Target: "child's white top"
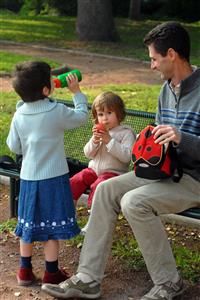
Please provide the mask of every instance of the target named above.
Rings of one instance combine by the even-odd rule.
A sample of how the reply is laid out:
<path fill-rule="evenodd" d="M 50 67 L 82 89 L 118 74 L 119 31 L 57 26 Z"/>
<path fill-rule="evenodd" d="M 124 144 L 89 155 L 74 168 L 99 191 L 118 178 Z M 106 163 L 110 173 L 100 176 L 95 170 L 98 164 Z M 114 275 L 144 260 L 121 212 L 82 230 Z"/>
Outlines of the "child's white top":
<path fill-rule="evenodd" d="M 11 151 L 23 155 L 23 160 L 20 175 L 21 178 L 27 180 L 41 180 L 56 177 L 68 173 L 69 169 L 66 161 L 66 157 L 64 149 L 64 130 L 68 129 L 72 129 L 80 126 L 86 122 L 88 118 L 87 99 L 85 95 L 79 92 L 74 95 L 73 100 L 75 108 L 73 109 L 48 98 L 34 102 L 29 103 L 21 101 L 18 102 L 16 111 L 12 120 L 10 131 L 7 140 L 7 144 Z"/>
<path fill-rule="evenodd" d="M 105 172 L 114 172 L 120 174 L 122 174 L 128 171 L 132 153 L 132 146 L 135 141 L 136 135 L 130 127 L 126 125 L 120 125 L 110 130 L 109 129 L 109 133 L 112 138 L 108 144 L 102 144 L 104 143 L 96 144 L 93 143 L 91 138 L 84 148 L 84 152 L 87 158 L 91 159 L 89 162 L 89 167 L 95 171 L 97 175 L 99 175 Z"/>

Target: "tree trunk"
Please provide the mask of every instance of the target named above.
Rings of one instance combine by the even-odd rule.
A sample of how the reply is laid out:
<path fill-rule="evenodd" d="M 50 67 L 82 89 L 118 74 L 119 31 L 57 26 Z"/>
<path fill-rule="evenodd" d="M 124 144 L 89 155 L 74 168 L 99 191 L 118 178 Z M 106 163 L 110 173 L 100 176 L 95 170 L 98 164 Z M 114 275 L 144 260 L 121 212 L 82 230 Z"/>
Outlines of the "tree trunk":
<path fill-rule="evenodd" d="M 142 0 L 130 0 L 129 13 L 129 19 L 134 20 L 139 20 L 141 16 L 140 11 L 141 13 L 141 4 Z"/>
<path fill-rule="evenodd" d="M 114 19 L 112 13 L 112 7 L 111 0 L 78 0 L 78 6 L 77 21 L 76 28 L 77 34 L 80 40 L 89 41 L 110 41 L 115 42 L 119 40 L 119 37 L 115 28 Z"/>

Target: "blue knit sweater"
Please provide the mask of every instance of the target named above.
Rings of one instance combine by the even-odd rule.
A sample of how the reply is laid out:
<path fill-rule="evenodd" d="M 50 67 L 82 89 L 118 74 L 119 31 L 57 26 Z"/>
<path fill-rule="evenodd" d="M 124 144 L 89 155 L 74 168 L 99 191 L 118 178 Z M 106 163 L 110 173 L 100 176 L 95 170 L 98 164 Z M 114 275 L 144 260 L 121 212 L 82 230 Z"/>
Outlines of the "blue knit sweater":
<path fill-rule="evenodd" d="M 17 104 L 17 109 L 12 120 L 10 131 L 7 140 L 7 144 L 12 151 L 18 154 L 23 154 L 23 159 L 20 175 L 21 178 L 27 180 L 41 180 L 56 177 L 65 174 L 69 171 L 64 150 L 64 131 L 78 127 L 86 122 L 88 118 L 87 99 L 82 93 L 75 93 L 73 100 L 75 108 L 72 109 L 62 104 L 48 98 L 29 103 L 21 101 Z"/>
<path fill-rule="evenodd" d="M 178 99 L 170 86 L 170 82 L 167 82 L 164 84 L 160 94 L 159 101 L 159 106 L 157 116 L 157 122 L 160 124 L 170 124 L 176 126 L 181 133 L 181 141 L 177 148 L 182 166 L 183 166 L 183 171 L 199 181 L 200 181 L 200 68 L 197 68 L 192 74 L 185 79 L 181 81 L 180 86 L 180 94 Z"/>

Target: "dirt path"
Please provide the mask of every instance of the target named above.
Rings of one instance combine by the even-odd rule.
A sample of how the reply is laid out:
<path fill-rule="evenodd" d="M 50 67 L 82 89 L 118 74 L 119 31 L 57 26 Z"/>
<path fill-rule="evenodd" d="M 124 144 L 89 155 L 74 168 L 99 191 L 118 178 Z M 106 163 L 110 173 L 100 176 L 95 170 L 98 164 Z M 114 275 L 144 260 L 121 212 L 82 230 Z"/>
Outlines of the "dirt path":
<path fill-rule="evenodd" d="M 26 54 L 41 58 L 45 57 L 51 59 L 58 61 L 62 65 L 67 65 L 72 67 L 80 69 L 83 75 L 83 80 L 81 83 L 82 86 L 95 86 L 105 84 L 137 83 L 156 84 L 161 83 L 160 77 L 158 73 L 151 70 L 148 63 L 144 62 L 140 62 L 135 60 L 129 59 L 123 59 L 100 55 L 89 54 L 79 51 L 73 52 L 69 50 L 58 49 L 42 48 L 38 46 L 30 47 L 32 46 L 13 44 L 0 44 L 0 50 L 20 54 Z M 1 78 L 1 85 L 4 90 L 10 89 L 10 82 L 9 78 Z"/>
<path fill-rule="evenodd" d="M 159 84 L 161 81 L 158 73 L 150 71 L 149 64 L 130 60 L 108 57 L 91 55 L 63 50 L 52 50 L 35 46 L 33 47 L 25 45 L 10 44 L 0 44 L 0 50 L 21 54 L 25 54 L 57 60 L 61 65 L 65 64 L 81 70 L 83 77 L 82 86 L 93 86 L 111 83 L 132 83 L 137 82 L 149 84 Z M 4 232 L 0 237 L 0 300 L 48 300 L 53 299 L 40 291 L 41 282 L 34 286 L 25 288 L 18 286 L 16 282 L 16 272 L 18 268 L 19 258 L 19 241 L 12 235 Z M 138 271 L 128 268 L 122 263 L 114 257 L 110 257 L 107 264 L 106 275 L 102 285 L 102 289 L 103 293 L 102 300 L 139 300 L 143 294 L 153 285 L 146 270 Z M 62 243 L 60 253 L 60 265 L 65 267 L 72 273 L 76 271 L 80 249 L 75 247 L 66 247 L 65 243 Z M 33 264 L 35 273 L 41 278 L 43 271 L 44 259 L 41 244 L 36 243 L 33 258 Z M 7 187 L 0 185 L 1 190 L 0 201 L 0 222 L 4 221 L 8 219 L 8 198 L 9 192 Z M 194 285 L 188 284 L 188 289 L 181 300 L 200 300 L 200 282 Z M 11 90 L 10 77 L 4 77 L 0 79 L 1 90 Z"/>

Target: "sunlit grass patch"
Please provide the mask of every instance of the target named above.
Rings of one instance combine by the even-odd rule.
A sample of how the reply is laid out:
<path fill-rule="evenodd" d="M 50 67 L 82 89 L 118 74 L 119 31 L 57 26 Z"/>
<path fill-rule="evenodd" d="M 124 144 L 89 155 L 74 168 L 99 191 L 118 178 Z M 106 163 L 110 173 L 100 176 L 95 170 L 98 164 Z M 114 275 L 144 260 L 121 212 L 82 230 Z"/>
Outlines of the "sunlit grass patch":
<path fill-rule="evenodd" d="M 5 72 L 10 73 L 13 71 L 15 64 L 26 61 L 44 61 L 48 63 L 53 68 L 55 68 L 59 66 L 59 62 L 58 64 L 56 61 L 45 58 L 40 58 L 32 56 L 26 55 L 15 54 L 8 52 L 0 51 L 0 74 Z"/>

